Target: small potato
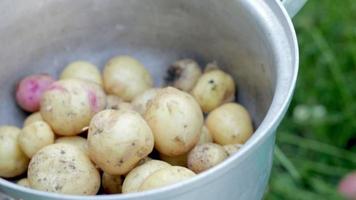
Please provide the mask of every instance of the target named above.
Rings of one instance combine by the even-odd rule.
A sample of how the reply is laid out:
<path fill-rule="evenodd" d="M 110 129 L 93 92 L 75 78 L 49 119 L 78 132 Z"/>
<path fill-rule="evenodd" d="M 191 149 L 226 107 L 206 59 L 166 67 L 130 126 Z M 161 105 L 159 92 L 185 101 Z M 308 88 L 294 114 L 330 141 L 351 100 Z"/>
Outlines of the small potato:
<path fill-rule="evenodd" d="M 166 80 L 168 84 L 174 86 L 174 87 L 187 92 L 191 91 L 202 74 L 202 71 L 197 62 L 191 59 L 185 59 L 177 61 L 168 69 L 168 76 Z"/>
<path fill-rule="evenodd" d="M 16 101 L 19 106 L 24 110 L 30 112 L 35 112 L 39 110 L 40 108 L 40 101 L 42 96 L 44 92 L 54 80 L 50 75 L 44 74 L 39 74 L 35 75 L 31 75 L 24 78 L 18 83 L 16 90 Z"/>
<path fill-rule="evenodd" d="M 41 102 L 41 116 L 52 128 L 56 134 L 64 136 L 70 136 L 79 134 L 88 126 L 92 117 L 98 112 L 104 109 L 106 105 L 106 95 L 100 86 L 94 83 L 77 79 L 68 79 L 62 80 L 53 83 L 43 95 Z"/>
<path fill-rule="evenodd" d="M 200 136 L 198 143 L 199 144 L 212 143 L 213 141 L 212 135 L 211 134 L 208 128 L 204 125 L 202 128 Z"/>
<path fill-rule="evenodd" d="M 55 143 L 61 143 L 70 144 L 78 148 L 87 155 L 89 156 L 88 144 L 86 139 L 79 136 L 70 136 L 66 137 L 61 137 L 55 140 Z"/>
<path fill-rule="evenodd" d="M 223 147 L 229 156 L 230 156 L 236 153 L 242 146 L 241 144 L 231 144 L 227 145 L 224 145 Z"/>
<path fill-rule="evenodd" d="M 153 83 L 152 79 L 149 73 L 141 63 L 133 58 L 128 56 L 119 56 L 113 58 L 109 60 L 104 69 L 103 74 L 104 87 L 107 93 L 116 95 L 120 97 L 126 101 L 131 101 L 133 98 L 142 93 L 146 90 L 152 87 Z"/>
<path fill-rule="evenodd" d="M 120 110 L 123 109 L 133 109 L 133 108 L 132 104 L 125 102 L 119 97 L 114 95 L 107 95 L 107 102 L 106 109 Z"/>
<path fill-rule="evenodd" d="M 197 173 L 200 173 L 211 168 L 215 166 L 224 160 L 228 157 L 228 155 L 223 147 L 217 144 L 211 143 L 205 143 L 207 144 L 202 144 L 195 147 L 188 155 L 188 168 Z"/>
<path fill-rule="evenodd" d="M 160 159 L 174 166 L 179 166 L 186 167 L 187 165 L 187 155 L 188 155 L 187 153 L 185 154 L 180 155 L 176 156 L 168 156 L 161 153 L 160 154 Z"/>
<path fill-rule="evenodd" d="M 139 191 L 142 191 L 154 189 L 174 184 L 175 183 L 186 180 L 196 175 L 195 174 L 195 173 L 188 169 L 183 167 L 177 166 L 173 166 L 171 167 L 167 167 L 159 170 L 155 172 L 145 179 L 145 180 L 142 184 L 139 189 Z"/>
<path fill-rule="evenodd" d="M 235 103 L 227 103 L 210 112 L 206 120 L 206 125 L 212 135 L 215 142 L 222 145 L 231 144 L 243 144 L 249 139 L 253 132 L 253 127 L 252 122 L 250 116 L 248 112 L 242 105 Z"/>
<path fill-rule="evenodd" d="M 22 186 L 25 187 L 30 188 L 29 182 L 27 178 L 24 178 L 20 179 L 18 182 L 17 180 L 17 184 Z"/>
<path fill-rule="evenodd" d="M 201 76 L 192 91 L 192 94 L 195 98 L 201 107 L 204 112 L 207 113 L 211 111 L 224 103 L 228 102 L 232 102 L 234 100 L 235 90 L 235 84 L 233 78 L 228 74 L 220 70 L 209 70 Z"/>
<path fill-rule="evenodd" d="M 159 88 L 153 88 L 147 90 L 141 94 L 135 97 L 132 102 L 133 109 L 142 115 L 144 115 L 147 109 L 147 106 L 150 101 L 158 94 Z"/>
<path fill-rule="evenodd" d="M 130 110 L 105 110 L 95 115 L 90 123 L 88 135 L 88 145 L 90 158 L 104 171 L 113 175 L 122 175 L 128 173 L 140 160 L 144 158 L 153 150 L 154 140 L 151 130 L 145 121 L 137 112 Z"/>
<path fill-rule="evenodd" d="M 131 170 L 125 178 L 124 182 L 122 186 L 122 191 L 123 193 L 127 193 L 138 192 L 140 187 L 147 177 L 148 177 L 155 172 L 161 169 L 168 167 L 172 166 L 171 165 L 165 162 L 158 160 L 150 160 L 148 161 L 147 161 L 143 164 Z"/>
<path fill-rule="evenodd" d="M 98 192 L 100 185 L 100 176 L 98 171 L 85 154 L 77 148 L 68 144 L 59 143 L 57 144 L 53 144 L 45 147 L 36 153 L 31 159 L 28 170 L 28 178 L 31 188 L 43 191 L 65 194 L 82 195 L 94 195 Z"/>
<path fill-rule="evenodd" d="M 77 61 L 70 63 L 62 72 L 60 76 L 60 80 L 67 79 L 83 79 L 81 80 L 91 81 L 97 84 L 102 85 L 102 81 L 101 74 L 97 67 L 94 65 L 88 62 L 84 61 Z"/>
<path fill-rule="evenodd" d="M 38 151 L 44 147 L 46 146 L 54 143 L 55 136 L 49 125 L 46 122 L 42 121 L 36 121 L 38 122 L 34 122 L 29 125 L 25 126 L 18 137 L 18 141 L 21 148 L 26 155 L 30 158 Z"/>
<path fill-rule="evenodd" d="M 23 125 L 24 127 L 34 122 L 41 121 L 43 121 L 43 119 L 40 113 L 41 112 L 36 112 L 34 113 L 33 113 L 26 118 Z"/>
<path fill-rule="evenodd" d="M 1 126 L 0 129 L 0 177 L 11 178 L 20 175 L 26 171 L 29 159 L 23 152 L 20 147 L 18 143 L 18 137 L 22 131 L 16 127 L 8 126 Z"/>
<path fill-rule="evenodd" d="M 203 115 L 199 106 L 192 96 L 175 88 L 169 87 L 159 91 L 157 95 L 149 104 L 146 112 L 144 116 L 147 122 L 151 128 L 155 138 L 155 148 L 161 153 L 170 156 L 176 156 L 184 154 L 191 150 L 198 142 L 203 124 Z"/>
<path fill-rule="evenodd" d="M 107 173 L 104 172 L 102 176 L 102 186 L 106 194 L 118 194 L 122 192 L 122 177 L 119 175 L 111 175 Z"/>

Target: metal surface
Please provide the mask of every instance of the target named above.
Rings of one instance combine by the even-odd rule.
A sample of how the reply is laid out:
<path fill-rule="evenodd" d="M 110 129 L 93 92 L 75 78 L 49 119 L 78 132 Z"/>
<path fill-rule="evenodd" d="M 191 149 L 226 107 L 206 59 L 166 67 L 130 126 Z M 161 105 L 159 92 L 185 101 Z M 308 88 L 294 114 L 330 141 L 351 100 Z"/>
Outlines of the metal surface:
<path fill-rule="evenodd" d="M 162 84 L 165 70 L 170 63 L 176 59 L 188 57 L 196 59 L 203 65 L 210 61 L 216 61 L 228 72 L 232 74 L 238 85 L 238 98 L 248 109 L 252 115 L 257 129 L 252 137 L 239 152 L 221 164 L 189 180 L 167 187 L 145 192 L 121 195 L 98 196 L 94 199 L 152 199 L 156 200 L 171 199 L 175 200 L 188 199 L 228 199 L 250 200 L 261 199 L 267 183 L 272 163 L 275 130 L 287 109 L 294 89 L 298 67 L 298 50 L 293 26 L 281 4 L 275 0 L 201 0 L 132 0 L 128 1 L 106 0 L 38 0 L 34 1 L 18 0 L 1 0 L 0 5 L 0 69 L 2 70 L 0 78 L 0 124 L 11 124 L 21 126 L 25 114 L 14 104 L 13 97 L 16 82 L 22 77 L 28 74 L 42 72 L 57 75 L 68 62 L 80 59 L 91 61 L 101 67 L 110 57 L 120 54 L 132 55 L 144 63 L 155 79 L 156 86 Z M 95 197 L 87 197 L 62 195 L 37 191 L 22 187 L 0 178 L 0 190 L 16 198 L 39 200 L 46 199 L 92 199 Z"/>
<path fill-rule="evenodd" d="M 308 0 L 281 0 L 281 2 L 282 2 L 290 17 L 294 17 L 304 5 L 307 1 Z"/>

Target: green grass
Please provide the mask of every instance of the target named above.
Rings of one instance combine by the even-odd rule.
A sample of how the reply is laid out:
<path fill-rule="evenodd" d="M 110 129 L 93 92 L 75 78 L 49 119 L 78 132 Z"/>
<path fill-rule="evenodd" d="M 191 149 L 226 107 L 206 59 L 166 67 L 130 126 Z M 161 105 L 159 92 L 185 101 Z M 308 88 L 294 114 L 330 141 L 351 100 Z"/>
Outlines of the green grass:
<path fill-rule="evenodd" d="M 275 151 L 275 162 L 269 187 L 266 196 L 266 200 L 288 200 L 300 199 L 304 200 L 329 199 L 342 199 L 337 192 L 337 185 L 340 179 L 347 173 L 356 169 L 356 0 L 309 0 L 305 7 L 293 20 L 297 31 L 300 49 L 300 72 L 294 99 L 285 119 L 278 130 L 277 141 L 277 147 Z"/>

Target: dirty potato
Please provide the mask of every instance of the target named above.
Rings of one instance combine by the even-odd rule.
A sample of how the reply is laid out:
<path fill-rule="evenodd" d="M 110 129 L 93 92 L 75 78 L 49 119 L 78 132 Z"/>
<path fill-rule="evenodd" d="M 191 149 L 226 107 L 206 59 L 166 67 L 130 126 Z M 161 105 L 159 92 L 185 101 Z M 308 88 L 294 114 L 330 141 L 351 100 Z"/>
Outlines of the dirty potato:
<path fill-rule="evenodd" d="M 151 130 L 143 118 L 137 112 L 130 110 L 105 110 L 95 115 L 90 123 L 88 135 L 88 140 L 89 154 L 92 160 L 104 171 L 113 175 L 122 175 L 128 173 L 141 159 L 146 157 L 153 149 L 154 141 Z"/>
<path fill-rule="evenodd" d="M 132 103 L 133 109 L 142 115 L 144 115 L 147 109 L 147 106 L 150 101 L 158 94 L 159 88 L 152 88 L 145 91 L 141 94 L 135 97 L 132 101 Z"/>
<path fill-rule="evenodd" d="M 242 146 L 241 144 L 227 144 L 229 145 L 224 145 L 223 147 L 229 156 L 230 156 L 236 153 Z"/>
<path fill-rule="evenodd" d="M 67 66 L 65 68 L 62 72 L 60 76 L 60 79 L 80 79 L 88 81 L 91 81 L 97 84 L 102 85 L 102 79 L 101 74 L 98 68 L 94 65 L 88 62 L 84 61 L 76 61 L 71 63 Z"/>
<path fill-rule="evenodd" d="M 34 113 L 33 113 L 27 117 L 24 121 L 23 127 L 24 125 L 24 127 L 34 122 L 41 121 L 43 121 L 43 119 L 40 113 L 41 112 L 36 112 Z"/>
<path fill-rule="evenodd" d="M 200 138 L 199 139 L 198 144 L 211 143 L 213 142 L 213 139 L 211 134 L 208 128 L 204 125 L 201 130 Z"/>
<path fill-rule="evenodd" d="M 88 144 L 86 139 L 82 137 L 78 136 L 69 136 L 65 137 L 56 138 L 55 143 L 61 143 L 68 144 L 72 145 L 76 147 L 89 156 Z"/>

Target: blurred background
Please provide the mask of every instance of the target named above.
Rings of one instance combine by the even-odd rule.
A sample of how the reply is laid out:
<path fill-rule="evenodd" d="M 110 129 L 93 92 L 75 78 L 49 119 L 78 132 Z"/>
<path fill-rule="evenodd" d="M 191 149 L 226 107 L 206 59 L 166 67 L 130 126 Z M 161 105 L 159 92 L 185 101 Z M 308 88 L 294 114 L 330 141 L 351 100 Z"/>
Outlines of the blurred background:
<path fill-rule="evenodd" d="M 266 197 L 267 200 L 290 199 L 314 200 L 319 199 L 342 199 L 337 190 L 340 179 L 349 173 L 356 170 L 356 0 L 309 0 L 303 9 L 293 20 L 297 32 L 300 49 L 300 71 L 294 98 L 288 113 L 278 131 L 273 171 Z"/>

